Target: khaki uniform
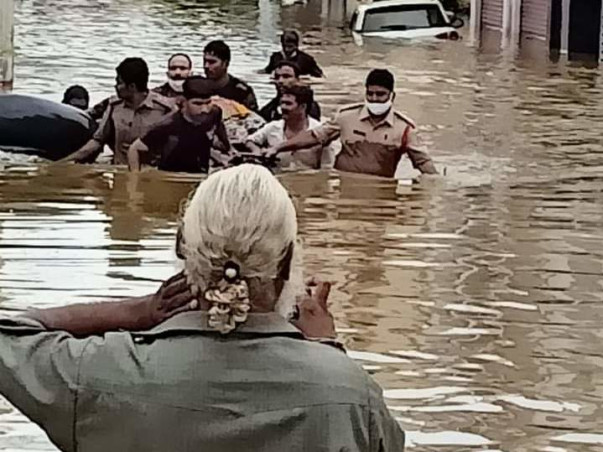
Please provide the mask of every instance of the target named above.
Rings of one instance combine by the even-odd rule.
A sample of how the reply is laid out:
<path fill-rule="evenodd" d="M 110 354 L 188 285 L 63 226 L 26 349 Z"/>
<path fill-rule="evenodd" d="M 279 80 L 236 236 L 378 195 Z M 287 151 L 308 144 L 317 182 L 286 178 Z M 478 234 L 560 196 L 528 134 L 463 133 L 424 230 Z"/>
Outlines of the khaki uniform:
<path fill-rule="evenodd" d="M 127 106 L 123 100 L 116 98 L 111 99 L 101 121 L 100 125 L 94 136 L 95 140 L 102 144 L 108 144 L 114 151 L 113 164 L 128 164 L 127 154 L 129 146 L 138 138 L 145 134 L 153 125 L 174 109 L 174 102 L 150 90 L 144 101 L 135 110 Z"/>
<path fill-rule="evenodd" d="M 145 452 L 188 451 L 235 452 L 249 451 L 268 452 L 297 451 L 402 452 L 404 444 L 404 434 L 385 406 L 380 389 L 362 369 L 342 352 L 334 347 L 304 340 L 301 333 L 277 314 L 250 314 L 247 321 L 225 337 L 208 327 L 208 316 L 205 312 L 195 311 L 178 315 L 149 331 L 136 333 L 118 332 L 78 340 L 64 332 L 45 332 L 38 323 L 27 319 L 6 319 L 0 322 L 0 393 L 46 432 L 51 440 L 63 451 L 94 452 Z"/>
<path fill-rule="evenodd" d="M 414 132 L 416 125 L 404 115 L 392 109 L 382 122 L 375 125 L 371 122 L 369 111 L 363 103 L 352 105 L 342 108 L 334 119 L 312 131 L 313 135 L 325 146 L 337 138 L 341 138 L 342 148 L 336 159 L 335 168 L 342 171 L 362 173 L 388 177 L 393 177 L 402 155 L 407 154 L 415 168 L 422 172 L 436 173 L 431 159 L 427 153 L 418 149 Z"/>

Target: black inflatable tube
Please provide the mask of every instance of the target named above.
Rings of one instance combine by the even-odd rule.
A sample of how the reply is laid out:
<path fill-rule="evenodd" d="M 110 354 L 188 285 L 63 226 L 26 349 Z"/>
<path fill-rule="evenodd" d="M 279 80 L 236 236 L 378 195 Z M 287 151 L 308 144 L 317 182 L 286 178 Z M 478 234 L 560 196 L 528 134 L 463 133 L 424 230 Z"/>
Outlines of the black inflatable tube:
<path fill-rule="evenodd" d="M 37 155 L 50 160 L 58 160 L 76 151 L 92 137 L 94 128 L 94 121 L 84 112 L 73 107 L 47 100 L 30 96 L 14 94 L 0 94 L 0 150 L 31 154 Z"/>

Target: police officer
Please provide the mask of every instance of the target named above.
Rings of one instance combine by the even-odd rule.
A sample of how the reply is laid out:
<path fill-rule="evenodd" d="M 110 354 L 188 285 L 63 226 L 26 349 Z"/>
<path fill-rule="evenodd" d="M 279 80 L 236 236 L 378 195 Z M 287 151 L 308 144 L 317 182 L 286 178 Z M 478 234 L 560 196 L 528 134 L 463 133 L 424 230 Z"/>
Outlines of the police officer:
<path fill-rule="evenodd" d="M 145 61 L 140 58 L 125 58 L 116 69 L 116 98 L 111 98 L 100 125 L 93 138 L 80 149 L 63 160 L 84 163 L 93 162 L 102 151 L 105 144 L 109 145 L 114 151 L 113 164 L 128 164 L 127 152 L 130 145 L 153 125 L 174 109 L 173 103 L 168 99 L 148 89 L 149 70 Z"/>
<path fill-rule="evenodd" d="M 336 159 L 334 168 L 343 171 L 369 174 L 387 177 L 393 177 L 401 157 L 406 153 L 415 168 L 423 173 L 438 174 L 429 155 L 418 148 L 415 136 L 416 127 L 413 121 L 401 113 L 393 109 L 394 91 L 394 75 L 386 69 L 376 69 L 370 72 L 366 80 L 366 102 L 343 107 L 335 118 L 322 126 L 298 135 L 273 149 L 274 153 L 294 151 L 310 147 L 320 143 L 324 146 L 337 139 L 341 138 L 342 148 Z"/>
<path fill-rule="evenodd" d="M 228 73 L 228 69 L 231 58 L 231 52 L 229 46 L 221 40 L 217 40 L 207 44 L 204 50 L 204 69 L 206 77 L 215 81 L 217 87 L 216 91 L 216 95 L 224 98 L 233 100 L 244 105 L 254 111 L 258 111 L 258 106 L 255 94 L 252 88 L 246 83 Z"/>

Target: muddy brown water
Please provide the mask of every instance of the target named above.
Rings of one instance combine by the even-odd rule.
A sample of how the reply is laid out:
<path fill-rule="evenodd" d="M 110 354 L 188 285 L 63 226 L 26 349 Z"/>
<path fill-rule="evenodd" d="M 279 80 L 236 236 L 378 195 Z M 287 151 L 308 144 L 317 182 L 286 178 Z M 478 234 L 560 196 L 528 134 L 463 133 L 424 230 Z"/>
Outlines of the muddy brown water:
<path fill-rule="evenodd" d="M 603 120 L 601 74 L 596 70 L 482 52 L 465 41 L 416 44 L 365 40 L 360 46 L 340 25 L 352 6 L 318 1 L 288 7 L 268 0 L 218 2 L 148 1 L 23 0 L 17 3 L 17 50 L 15 91 L 59 99 L 66 86 L 78 82 L 88 87 L 95 101 L 112 92 L 115 65 L 125 56 L 142 55 L 150 64 L 154 84 L 162 81 L 166 57 L 174 51 L 189 51 L 200 68 L 203 44 L 214 37 L 225 38 L 233 47 L 232 72 L 250 81 L 263 104 L 274 92 L 266 76 L 254 74 L 278 46 L 276 35 L 282 27 L 293 26 L 305 32 L 305 48 L 315 55 L 329 77 L 314 87 L 327 116 L 340 105 L 361 100 L 363 78 L 370 67 L 389 66 L 397 76 L 397 105 L 417 121 L 423 140 L 447 177 L 418 184 L 323 172 L 282 175 L 282 180 L 297 200 L 307 274 L 319 274 L 334 281 L 333 307 L 340 333 L 354 356 L 383 385 L 389 406 L 408 434 L 409 446 L 415 450 L 563 451 L 603 450 L 603 328 L 603 216 L 601 126 Z M 198 182 L 193 178 L 150 171 L 136 178 L 109 166 L 60 166 L 3 153 L 0 180 L 0 310 L 9 313 L 27 308 L 136 295 L 151 291 L 174 270 L 174 238 L 180 202 Z M 0 408 L 0 450 L 21 451 L 54 450 L 40 430 L 2 401 Z M 403 180 L 414 175 L 407 162 L 398 171 Z"/>

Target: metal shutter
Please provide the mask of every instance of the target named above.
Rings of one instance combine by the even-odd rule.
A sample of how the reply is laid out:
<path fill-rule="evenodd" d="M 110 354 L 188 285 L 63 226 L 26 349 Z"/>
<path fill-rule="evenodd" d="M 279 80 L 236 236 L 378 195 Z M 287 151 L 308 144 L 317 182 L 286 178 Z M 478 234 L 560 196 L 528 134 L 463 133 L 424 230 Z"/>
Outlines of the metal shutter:
<path fill-rule="evenodd" d="M 543 40 L 547 41 L 549 37 L 550 19 L 550 12 L 551 4 L 550 0 L 523 0 L 522 4 L 521 19 L 521 32 L 523 37 Z M 588 1 L 586 0 L 578 0 L 581 1 Z"/>
<path fill-rule="evenodd" d="M 486 28 L 498 30 L 502 30 L 503 14 L 503 0 L 483 0 L 482 7 L 482 25 Z"/>

